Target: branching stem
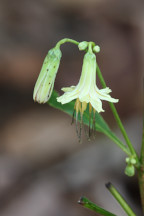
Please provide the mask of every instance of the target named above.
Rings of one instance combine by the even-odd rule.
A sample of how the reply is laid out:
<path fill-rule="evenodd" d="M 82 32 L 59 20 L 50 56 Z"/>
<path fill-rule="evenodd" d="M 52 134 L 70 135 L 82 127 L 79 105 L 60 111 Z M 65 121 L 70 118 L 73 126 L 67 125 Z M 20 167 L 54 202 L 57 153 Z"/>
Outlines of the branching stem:
<path fill-rule="evenodd" d="M 61 40 L 56 44 L 56 47 L 60 47 L 62 44 L 67 43 L 67 42 L 72 43 L 76 45 L 80 45 L 78 44 L 80 43 L 75 40 L 67 38 L 65 38 Z"/>

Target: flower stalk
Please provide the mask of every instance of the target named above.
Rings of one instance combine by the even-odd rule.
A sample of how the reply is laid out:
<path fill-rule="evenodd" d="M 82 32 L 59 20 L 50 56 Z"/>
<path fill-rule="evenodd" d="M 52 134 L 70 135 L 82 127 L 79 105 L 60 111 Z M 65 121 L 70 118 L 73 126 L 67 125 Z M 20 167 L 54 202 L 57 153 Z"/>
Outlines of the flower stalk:
<path fill-rule="evenodd" d="M 57 45 L 55 46 L 59 48 L 62 44 L 67 43 L 67 42 L 72 43 L 78 46 L 79 44 L 79 42 L 75 40 L 67 38 L 65 38 L 61 40 L 56 44 Z"/>
<path fill-rule="evenodd" d="M 143 94 L 142 92 L 143 96 L 143 125 L 142 138 L 141 153 L 140 157 L 140 161 L 141 165 L 138 171 L 138 175 L 139 183 L 140 193 L 142 206 L 143 214 L 144 212 L 144 78 L 143 80 Z"/>
<path fill-rule="evenodd" d="M 128 146 L 131 153 L 136 159 L 137 163 L 136 166 L 139 167 L 140 163 L 139 164 L 139 159 L 135 150 L 127 134 L 120 118 L 114 104 L 110 102 L 109 103 L 110 107 L 117 123 L 125 140 L 127 144 L 127 146 Z M 106 86 L 106 84 L 103 77 L 99 67 L 97 65 L 97 73 L 102 86 L 104 89 Z"/>

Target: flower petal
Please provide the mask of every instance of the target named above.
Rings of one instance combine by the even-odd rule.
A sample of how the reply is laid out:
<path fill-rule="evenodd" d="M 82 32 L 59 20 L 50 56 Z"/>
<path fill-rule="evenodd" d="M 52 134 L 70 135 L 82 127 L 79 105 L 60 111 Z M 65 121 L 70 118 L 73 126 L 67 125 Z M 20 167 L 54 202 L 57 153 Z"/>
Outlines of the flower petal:
<path fill-rule="evenodd" d="M 75 86 L 70 86 L 72 87 L 63 87 L 61 90 L 65 92 L 70 92 L 75 89 Z"/>
<path fill-rule="evenodd" d="M 62 89 L 65 93 L 61 96 L 57 98 L 57 101 L 62 103 L 63 104 L 68 103 L 73 100 L 76 99 L 83 103 L 90 103 L 94 109 L 98 112 L 104 112 L 103 107 L 102 109 L 102 104 L 101 100 L 103 100 L 115 103 L 118 102 L 118 99 L 116 99 L 112 98 L 109 94 L 111 91 L 112 90 L 108 87 L 107 87 L 103 89 L 99 89 L 96 85 L 96 57 L 94 53 L 88 51 L 85 55 L 84 58 L 83 63 L 81 76 L 77 86 L 74 86 L 62 88 Z"/>
<path fill-rule="evenodd" d="M 105 91 L 109 92 L 108 91 L 110 92 L 110 89 L 105 89 L 107 88 L 99 90 L 97 86 L 95 86 L 95 91 L 97 95 L 98 98 L 99 96 L 99 99 L 107 101 L 114 103 L 116 103 L 120 100 L 118 99 L 112 98 L 109 94 L 105 93 Z M 106 90 L 104 91 L 102 93 L 102 90 Z"/>
<path fill-rule="evenodd" d="M 76 93 L 71 92 L 67 92 L 62 95 L 63 96 L 57 97 L 57 101 L 62 103 L 63 104 L 68 103 L 73 100 L 77 98 L 78 98 L 78 93 L 74 92 Z"/>
<path fill-rule="evenodd" d="M 102 93 L 107 94 L 108 94 L 112 92 L 112 90 L 108 87 L 107 87 L 103 89 L 98 90 Z"/>
<path fill-rule="evenodd" d="M 92 106 L 98 113 L 103 112 L 105 111 L 102 109 L 102 103 L 100 99 L 98 98 L 94 99 L 91 99 L 90 102 Z"/>

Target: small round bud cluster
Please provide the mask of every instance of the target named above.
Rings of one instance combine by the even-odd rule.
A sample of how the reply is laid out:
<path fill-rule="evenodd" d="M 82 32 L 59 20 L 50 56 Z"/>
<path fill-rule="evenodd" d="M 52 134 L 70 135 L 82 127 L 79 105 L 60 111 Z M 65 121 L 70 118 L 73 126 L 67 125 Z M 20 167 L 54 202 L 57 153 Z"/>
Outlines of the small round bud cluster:
<path fill-rule="evenodd" d="M 136 159 L 132 157 L 127 157 L 126 160 L 127 165 L 125 169 L 125 174 L 130 177 L 134 176 L 135 174 L 135 169 L 134 165 L 136 164 Z"/>
<path fill-rule="evenodd" d="M 126 163 L 129 164 L 135 165 L 136 163 L 136 159 L 132 157 L 132 158 L 127 157 L 126 159 Z"/>
<path fill-rule="evenodd" d="M 88 48 L 89 42 L 85 41 L 81 42 L 80 42 L 78 46 L 79 50 L 86 50 Z M 96 46 L 94 42 L 93 44 L 93 52 L 98 53 L 100 52 L 100 48 L 97 44 Z"/>

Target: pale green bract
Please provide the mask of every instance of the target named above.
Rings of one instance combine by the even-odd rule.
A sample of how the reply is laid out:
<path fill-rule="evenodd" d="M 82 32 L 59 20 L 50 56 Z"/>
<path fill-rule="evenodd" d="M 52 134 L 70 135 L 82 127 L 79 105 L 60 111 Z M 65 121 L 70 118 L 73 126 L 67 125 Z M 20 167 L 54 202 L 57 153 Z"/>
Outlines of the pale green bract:
<path fill-rule="evenodd" d="M 115 103 L 119 101 L 120 100 L 112 98 L 109 94 L 111 91 L 112 90 L 107 87 L 103 89 L 98 89 L 98 87 L 96 85 L 96 58 L 95 54 L 91 51 L 89 51 L 85 54 L 84 58 L 83 63 L 81 76 L 79 82 L 77 86 L 73 86 L 64 88 L 61 89 L 65 92 L 62 96 L 58 97 L 57 96 L 57 101 L 62 103 L 63 104 L 69 103 L 71 101 L 75 99 L 77 99 L 83 104 L 84 103 L 88 104 L 89 102 L 90 104 L 94 109 L 96 111 L 99 113 L 104 111 L 102 107 L 102 103 L 101 100 L 109 101 L 110 102 Z M 78 111 L 79 110 L 81 113 L 81 108 L 79 107 Z M 79 102 L 79 106 L 82 106 L 80 104 Z"/>
<path fill-rule="evenodd" d="M 53 90 L 55 78 L 58 70 L 62 54 L 60 49 L 58 48 L 60 47 L 56 47 L 50 50 L 49 51 L 43 63 L 43 65 L 36 83 L 35 86 L 33 94 L 33 99 L 39 103 L 46 103 L 49 99 L 51 96 Z"/>

